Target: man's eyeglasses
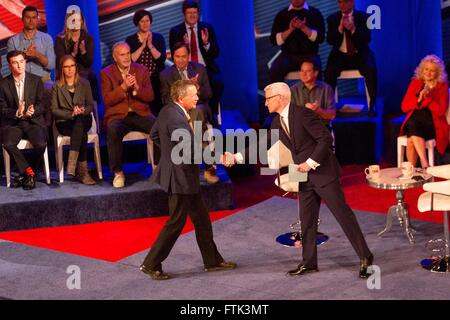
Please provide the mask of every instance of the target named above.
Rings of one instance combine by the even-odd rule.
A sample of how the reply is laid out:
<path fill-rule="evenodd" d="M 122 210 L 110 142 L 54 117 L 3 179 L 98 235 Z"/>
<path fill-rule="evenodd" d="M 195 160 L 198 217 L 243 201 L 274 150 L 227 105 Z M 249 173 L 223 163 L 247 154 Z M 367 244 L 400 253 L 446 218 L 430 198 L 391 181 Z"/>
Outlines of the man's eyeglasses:
<path fill-rule="evenodd" d="M 268 97 L 265 98 L 267 102 L 268 101 L 270 100 L 270 99 L 280 95 L 281 94 L 278 94 Z"/>

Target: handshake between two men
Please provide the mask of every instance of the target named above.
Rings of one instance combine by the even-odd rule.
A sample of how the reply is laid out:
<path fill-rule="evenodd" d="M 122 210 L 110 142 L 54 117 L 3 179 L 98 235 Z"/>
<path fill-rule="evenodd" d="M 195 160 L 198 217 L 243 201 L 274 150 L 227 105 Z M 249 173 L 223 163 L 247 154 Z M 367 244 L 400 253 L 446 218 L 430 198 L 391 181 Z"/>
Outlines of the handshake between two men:
<path fill-rule="evenodd" d="M 233 154 L 229 152 L 225 152 L 224 154 L 220 156 L 220 163 L 222 163 L 225 167 L 229 168 L 234 166 L 235 164 L 239 163 L 243 160 L 243 156 L 239 153 Z M 299 164 L 297 170 L 300 172 L 307 172 L 311 170 L 313 168 L 306 162 L 302 162 L 304 163 Z"/>

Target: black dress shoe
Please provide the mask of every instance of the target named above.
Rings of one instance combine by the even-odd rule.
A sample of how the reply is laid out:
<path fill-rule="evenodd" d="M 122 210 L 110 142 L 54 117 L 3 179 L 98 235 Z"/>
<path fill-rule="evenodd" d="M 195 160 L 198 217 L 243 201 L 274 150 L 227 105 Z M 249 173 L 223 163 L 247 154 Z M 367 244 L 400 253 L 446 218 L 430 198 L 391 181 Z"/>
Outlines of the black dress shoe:
<path fill-rule="evenodd" d="M 144 265 L 141 265 L 140 268 L 141 271 L 149 276 L 154 280 L 166 280 L 170 278 L 170 276 L 162 271 L 163 270 L 151 270 L 147 269 Z"/>
<path fill-rule="evenodd" d="M 25 174 L 21 174 L 21 175 L 16 176 L 10 186 L 12 187 L 10 188 L 17 188 L 22 187 L 25 180 L 26 180 L 26 176 Z"/>
<path fill-rule="evenodd" d="M 220 271 L 224 270 L 228 270 L 235 269 L 237 266 L 237 264 L 233 262 L 228 262 L 224 261 L 215 266 L 210 267 L 206 267 L 203 269 L 207 272 Z"/>
<path fill-rule="evenodd" d="M 26 175 L 26 177 L 25 181 L 24 181 L 22 186 L 24 190 L 31 190 L 35 188 L 36 180 L 36 176 L 34 175 Z"/>
<path fill-rule="evenodd" d="M 308 273 L 317 272 L 320 270 L 316 267 L 306 267 L 305 265 L 301 264 L 299 264 L 297 268 L 289 271 L 288 270 L 287 275 L 292 276 L 296 276 Z"/>
<path fill-rule="evenodd" d="M 368 278 L 371 274 L 367 272 L 368 267 L 373 264 L 373 260 L 374 258 L 372 254 L 369 255 L 369 256 L 362 259 L 361 258 L 360 265 L 359 277 L 364 279 Z"/>

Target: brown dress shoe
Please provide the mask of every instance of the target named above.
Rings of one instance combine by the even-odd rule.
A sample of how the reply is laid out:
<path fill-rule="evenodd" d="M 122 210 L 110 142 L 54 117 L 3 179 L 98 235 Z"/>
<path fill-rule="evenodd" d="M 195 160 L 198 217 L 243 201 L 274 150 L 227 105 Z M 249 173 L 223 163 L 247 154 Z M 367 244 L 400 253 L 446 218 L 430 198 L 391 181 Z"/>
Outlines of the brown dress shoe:
<path fill-rule="evenodd" d="M 216 170 L 214 167 L 211 167 L 204 171 L 204 177 L 207 183 L 212 184 L 214 184 L 220 181 L 219 177 L 217 175 Z"/>
<path fill-rule="evenodd" d="M 218 271 L 229 270 L 235 269 L 237 266 L 237 264 L 233 262 L 228 262 L 224 261 L 215 266 L 207 267 L 204 268 L 205 271 L 208 272 Z"/>
<path fill-rule="evenodd" d="M 163 270 L 151 270 L 147 269 L 144 265 L 141 265 L 140 268 L 141 271 L 149 276 L 154 280 L 165 280 L 170 279 L 170 276 L 162 271 Z"/>

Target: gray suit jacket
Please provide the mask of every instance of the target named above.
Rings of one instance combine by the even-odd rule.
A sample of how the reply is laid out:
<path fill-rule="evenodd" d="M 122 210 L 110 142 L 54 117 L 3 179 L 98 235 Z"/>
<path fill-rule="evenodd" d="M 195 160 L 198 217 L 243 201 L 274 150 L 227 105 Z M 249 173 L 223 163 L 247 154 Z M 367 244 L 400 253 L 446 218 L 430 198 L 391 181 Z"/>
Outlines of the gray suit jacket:
<path fill-rule="evenodd" d="M 52 92 L 51 109 L 56 122 L 64 121 L 73 119 L 72 114 L 73 110 L 76 105 L 83 106 L 85 107 L 84 115 L 89 115 L 93 110 L 94 104 L 90 84 L 85 80 L 80 77 L 79 84 L 75 88 L 75 92 L 73 100 L 66 86 L 60 87 L 56 81 L 53 87 Z"/>
<path fill-rule="evenodd" d="M 200 192 L 199 167 L 195 162 L 200 163 L 198 158 L 194 163 L 194 151 L 195 145 L 193 133 L 190 127 L 186 116 L 179 106 L 173 103 L 171 103 L 162 109 L 158 116 L 156 121 L 152 128 L 150 135 L 155 144 L 159 146 L 161 151 L 161 157 L 157 168 L 151 179 L 154 182 L 158 184 L 167 192 L 173 194 L 195 194 Z M 175 155 L 180 155 L 186 159 L 185 163 L 176 164 L 172 155 L 173 149 Z M 176 129 L 180 129 L 176 133 L 180 140 L 172 141 L 172 135 Z M 178 149 L 184 150 L 178 153 Z M 199 149 L 201 154 L 201 143 Z"/>

